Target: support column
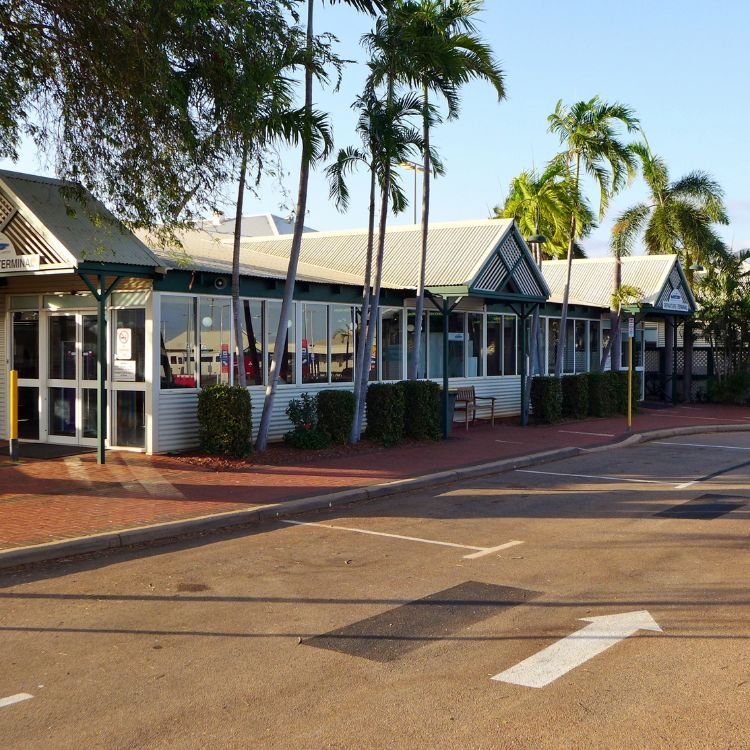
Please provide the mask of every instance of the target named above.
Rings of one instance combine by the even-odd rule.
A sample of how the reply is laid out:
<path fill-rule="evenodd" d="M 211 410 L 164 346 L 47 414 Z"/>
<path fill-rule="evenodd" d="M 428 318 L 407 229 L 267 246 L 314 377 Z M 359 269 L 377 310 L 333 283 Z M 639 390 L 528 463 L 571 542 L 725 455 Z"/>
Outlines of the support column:
<path fill-rule="evenodd" d="M 674 321 L 672 316 L 667 316 L 664 321 L 665 325 L 665 352 L 663 368 L 659 375 L 663 378 L 664 387 L 665 401 L 674 402 L 674 373 L 673 373 L 675 357 L 674 340 Z"/>
<path fill-rule="evenodd" d="M 527 350 L 526 323 L 527 317 L 525 304 L 521 304 L 521 315 L 519 319 L 521 326 L 521 381 L 521 425 L 525 427 L 528 423 L 528 410 L 529 406 L 526 386 L 527 374 Z"/>
<path fill-rule="evenodd" d="M 97 364 L 97 378 L 98 382 L 97 393 L 97 414 L 98 418 L 97 443 L 97 464 L 105 464 L 105 447 L 107 428 L 107 395 L 106 391 L 107 373 L 106 301 L 105 276 L 99 275 L 98 280 L 99 293 L 97 298 L 98 306 Z"/>
<path fill-rule="evenodd" d="M 442 397 L 443 401 L 442 405 L 443 411 L 443 438 L 447 440 L 449 435 L 450 428 L 449 421 L 449 397 L 448 350 L 449 339 L 448 330 L 449 316 L 450 310 L 448 298 L 444 297 L 442 301 L 443 331 L 443 393 Z"/>

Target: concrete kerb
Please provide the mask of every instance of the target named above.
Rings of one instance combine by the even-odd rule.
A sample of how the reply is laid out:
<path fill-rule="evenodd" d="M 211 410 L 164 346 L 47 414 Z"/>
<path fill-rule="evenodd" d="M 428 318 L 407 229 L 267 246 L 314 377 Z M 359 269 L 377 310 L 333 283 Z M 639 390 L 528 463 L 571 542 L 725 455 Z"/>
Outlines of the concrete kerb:
<path fill-rule="evenodd" d="M 588 453 L 616 449 L 664 438 L 701 433 L 746 431 L 750 430 L 750 424 L 675 427 L 633 434 L 620 441 L 588 449 L 568 447 L 390 482 L 272 504 L 239 511 L 232 511 L 173 522 L 169 522 L 20 548 L 0 552 L 0 570 L 38 563 L 90 553 L 129 547 L 140 544 L 171 540 L 191 534 L 222 530 L 295 516 L 306 512 L 330 509 L 339 506 L 397 495 L 476 477 L 492 475 Z"/>

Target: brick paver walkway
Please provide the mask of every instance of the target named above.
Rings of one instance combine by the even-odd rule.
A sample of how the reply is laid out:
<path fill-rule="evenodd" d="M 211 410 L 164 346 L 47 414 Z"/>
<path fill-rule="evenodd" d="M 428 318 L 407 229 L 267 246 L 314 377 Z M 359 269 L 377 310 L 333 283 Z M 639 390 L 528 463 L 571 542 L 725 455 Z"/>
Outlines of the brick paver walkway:
<path fill-rule="evenodd" d="M 439 443 L 407 446 L 290 466 L 254 466 L 242 471 L 215 472 L 191 466 L 167 456 L 149 456 L 126 452 L 108 452 L 106 465 L 99 467 L 93 454 L 44 461 L 40 460 L 12 464 L 4 456 L 0 461 L 0 550 L 9 549 L 170 521 L 181 520 L 427 474 L 568 446 L 589 447 L 621 440 L 627 435 L 624 417 L 523 428 L 513 423 L 499 422 L 494 430 L 487 425 L 478 425 L 466 431 L 456 425 L 451 439 Z M 750 425 L 750 407 L 701 405 L 659 410 L 644 410 L 633 418 L 634 433 L 669 427 L 696 425 L 739 424 Z"/>

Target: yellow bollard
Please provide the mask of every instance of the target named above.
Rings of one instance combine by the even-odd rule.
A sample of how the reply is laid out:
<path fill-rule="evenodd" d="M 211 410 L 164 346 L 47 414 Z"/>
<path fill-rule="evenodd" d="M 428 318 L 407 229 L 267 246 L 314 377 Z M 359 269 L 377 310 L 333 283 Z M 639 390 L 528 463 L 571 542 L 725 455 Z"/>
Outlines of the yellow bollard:
<path fill-rule="evenodd" d="M 9 400 L 9 438 L 10 458 L 14 461 L 18 460 L 18 370 L 10 370 L 10 377 Z"/>

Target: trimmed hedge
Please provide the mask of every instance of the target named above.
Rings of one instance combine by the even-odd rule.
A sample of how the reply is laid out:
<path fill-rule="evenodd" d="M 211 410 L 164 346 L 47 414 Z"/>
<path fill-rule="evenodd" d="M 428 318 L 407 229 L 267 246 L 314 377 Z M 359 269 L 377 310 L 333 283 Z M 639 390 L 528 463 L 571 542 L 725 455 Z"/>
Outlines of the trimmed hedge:
<path fill-rule="evenodd" d="M 589 412 L 589 389 L 588 382 L 583 374 L 565 376 L 561 379 L 562 397 L 562 416 L 568 418 L 582 419 L 588 416 Z"/>
<path fill-rule="evenodd" d="M 243 457 L 251 452 L 252 423 L 250 395 L 247 389 L 237 385 L 216 384 L 203 388 L 198 394 L 198 413 L 200 446 L 203 451 L 213 454 Z"/>
<path fill-rule="evenodd" d="M 404 430 L 407 437 L 417 440 L 439 440 L 441 436 L 441 393 L 440 386 L 435 382 L 427 380 L 412 380 L 400 382 L 404 395 L 404 405 L 405 413 L 409 418 L 405 419 Z"/>
<path fill-rule="evenodd" d="M 375 383 L 368 387 L 366 397 L 367 421 L 367 437 L 388 446 L 398 444 L 404 437 L 405 390 L 402 384 Z"/>
<path fill-rule="evenodd" d="M 346 390 L 326 390 L 320 392 L 317 397 L 318 428 L 329 436 L 332 442 L 338 444 L 346 444 L 349 439 L 354 416 L 355 402 L 353 392 Z"/>
<path fill-rule="evenodd" d="M 614 383 L 609 372 L 588 372 L 584 376 L 588 384 L 589 414 L 596 417 L 607 417 L 612 416 L 615 412 L 614 406 L 616 397 L 613 391 L 613 387 Z"/>
<path fill-rule="evenodd" d="M 533 378 L 531 386 L 531 405 L 535 421 L 539 423 L 546 423 L 550 424 L 558 422 L 562 419 L 562 386 L 559 378 L 543 376 Z"/>

